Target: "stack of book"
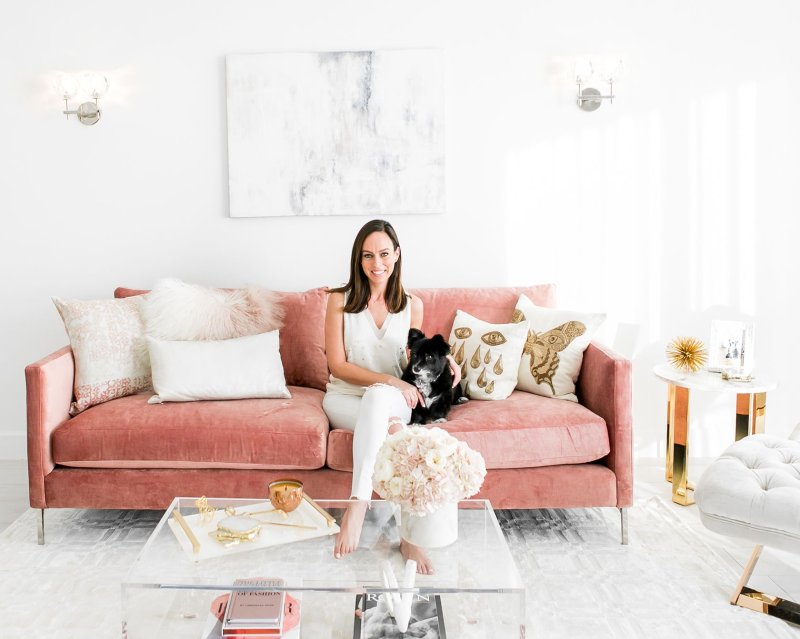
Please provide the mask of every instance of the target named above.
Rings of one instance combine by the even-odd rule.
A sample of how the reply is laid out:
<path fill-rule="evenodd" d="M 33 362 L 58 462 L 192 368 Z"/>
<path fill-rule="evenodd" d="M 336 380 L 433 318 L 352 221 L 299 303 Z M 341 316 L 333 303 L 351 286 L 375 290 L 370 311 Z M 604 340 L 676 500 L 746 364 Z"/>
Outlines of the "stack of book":
<path fill-rule="evenodd" d="M 233 590 L 227 604 L 222 625 L 222 637 L 230 639 L 274 639 L 282 636 L 284 619 L 285 593 L 285 583 L 283 579 L 250 578 L 234 580 L 234 586 L 246 586 L 253 589 L 241 590 Z"/>

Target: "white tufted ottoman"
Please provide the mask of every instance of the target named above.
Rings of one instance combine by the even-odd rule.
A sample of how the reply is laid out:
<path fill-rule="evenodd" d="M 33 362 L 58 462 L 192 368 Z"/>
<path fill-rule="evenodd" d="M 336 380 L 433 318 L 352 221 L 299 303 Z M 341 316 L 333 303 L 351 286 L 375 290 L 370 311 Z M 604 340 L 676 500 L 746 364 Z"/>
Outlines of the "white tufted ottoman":
<path fill-rule="evenodd" d="M 704 526 L 718 533 L 746 538 L 757 544 L 731 599 L 731 603 L 769 614 L 796 623 L 800 623 L 800 605 L 755 591 L 746 587 L 764 545 L 800 553 L 800 441 L 788 440 L 764 434 L 745 437 L 729 447 L 702 475 L 695 492 L 695 498 Z"/>

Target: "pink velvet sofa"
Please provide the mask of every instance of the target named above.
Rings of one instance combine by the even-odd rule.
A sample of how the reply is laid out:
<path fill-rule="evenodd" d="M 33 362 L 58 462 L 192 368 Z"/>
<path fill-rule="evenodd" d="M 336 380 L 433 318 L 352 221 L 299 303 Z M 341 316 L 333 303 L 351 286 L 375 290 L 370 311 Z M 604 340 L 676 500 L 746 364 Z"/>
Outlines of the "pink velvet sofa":
<path fill-rule="evenodd" d="M 310 496 L 347 499 L 351 488 L 352 434 L 330 427 L 321 406 L 328 374 L 324 349 L 325 289 L 282 295 L 286 315 L 279 346 L 292 399 L 258 399 L 147 404 L 150 393 L 140 393 L 94 406 L 71 418 L 68 412 L 73 390 L 74 359 L 68 346 L 26 367 L 29 489 L 31 507 L 41 509 L 39 542 L 43 543 L 45 508 L 164 509 L 176 495 L 263 497 L 270 480 L 290 476 L 302 480 Z M 444 428 L 482 453 L 489 471 L 478 498 L 490 499 L 495 508 L 619 507 L 624 541 L 626 510 L 632 503 L 631 362 L 592 342 L 585 353 L 577 389 L 578 403 L 516 391 L 503 401 L 473 401 L 454 408 Z M 516 288 L 424 289 L 413 291 L 424 300 L 424 332 L 449 336 L 457 308 L 492 323 L 508 323 L 521 292 L 541 306 L 555 306 L 553 285 Z M 146 291 L 117 288 L 115 297 L 125 297 Z"/>

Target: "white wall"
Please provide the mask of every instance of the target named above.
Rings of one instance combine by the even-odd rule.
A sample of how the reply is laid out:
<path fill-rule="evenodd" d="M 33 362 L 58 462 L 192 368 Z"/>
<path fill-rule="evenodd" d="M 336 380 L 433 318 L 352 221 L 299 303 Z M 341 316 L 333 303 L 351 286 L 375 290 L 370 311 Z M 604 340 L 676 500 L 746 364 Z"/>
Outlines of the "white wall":
<path fill-rule="evenodd" d="M 446 51 L 447 215 L 393 217 L 406 256 L 406 283 L 414 287 L 559 283 L 561 306 L 609 312 L 603 338 L 634 360 L 636 453 L 647 457 L 663 453 L 666 390 L 651 373 L 671 336 L 688 333 L 706 340 L 711 318 L 752 318 L 756 323 L 758 373 L 778 378 L 782 387 L 769 395 L 767 431 L 785 435 L 800 418 L 793 396 L 800 384 L 793 320 L 798 314 L 796 243 L 800 139 L 796 118 L 799 4 L 787 2 L 678 2 L 505 0 L 500 2 L 263 0 L 113 3 L 85 0 L 80 6 L 36 0 L 7 6 L 0 28 L 1 126 L 0 180 L 2 289 L 0 383 L 5 417 L 0 423 L 0 458 L 24 458 L 24 366 L 67 342 L 50 297 L 108 297 L 115 286 L 148 287 L 167 274 L 210 285 L 258 284 L 292 291 L 344 280 L 352 235 L 368 217 L 228 219 L 224 62 L 227 53 L 439 46 Z M 578 111 L 563 70 L 570 56 L 621 53 L 627 70 L 614 104 L 591 114 Z M 65 121 L 48 81 L 55 70 L 106 70 L 112 85 L 101 122 L 93 128 Z M 733 437 L 733 399 L 708 396 L 694 402 L 693 455 L 716 455 Z"/>

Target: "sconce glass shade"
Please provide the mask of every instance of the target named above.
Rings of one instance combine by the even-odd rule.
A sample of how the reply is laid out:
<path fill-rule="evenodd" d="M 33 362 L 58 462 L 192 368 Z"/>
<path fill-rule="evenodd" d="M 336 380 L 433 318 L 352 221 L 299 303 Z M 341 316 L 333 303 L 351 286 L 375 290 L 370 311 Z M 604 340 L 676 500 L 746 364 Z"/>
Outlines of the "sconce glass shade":
<path fill-rule="evenodd" d="M 581 84 L 585 84 L 589 81 L 593 74 L 593 67 L 591 62 L 587 59 L 578 59 L 575 63 L 574 70 L 576 83 Z"/>
<path fill-rule="evenodd" d="M 105 76 L 99 73 L 85 73 L 81 78 L 81 89 L 93 99 L 98 99 L 104 96 L 108 90 L 108 82 Z"/>
<path fill-rule="evenodd" d="M 67 73 L 59 73 L 55 80 L 55 89 L 62 99 L 67 100 L 73 99 L 77 95 L 80 86 L 78 80 L 74 75 Z"/>
<path fill-rule="evenodd" d="M 598 63 L 598 73 L 601 80 L 605 83 L 617 83 L 622 73 L 622 60 L 618 58 L 608 58 Z"/>

